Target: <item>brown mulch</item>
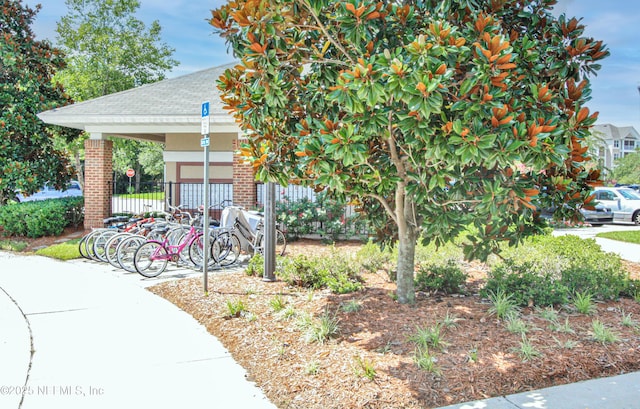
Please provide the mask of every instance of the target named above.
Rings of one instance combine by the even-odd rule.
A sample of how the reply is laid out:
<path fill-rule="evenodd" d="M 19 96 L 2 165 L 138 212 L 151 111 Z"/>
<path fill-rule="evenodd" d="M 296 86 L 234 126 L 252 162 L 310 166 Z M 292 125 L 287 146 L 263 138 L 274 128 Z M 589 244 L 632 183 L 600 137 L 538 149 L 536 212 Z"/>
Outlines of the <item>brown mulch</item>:
<path fill-rule="evenodd" d="M 505 324 L 489 313 L 489 304 L 476 295 L 485 278 L 486 266 L 475 263 L 465 265 L 469 277 L 466 297 L 419 293 L 414 306 L 399 305 L 392 297 L 395 287 L 384 272 L 365 275 L 366 289 L 357 293 L 338 295 L 325 291 L 309 291 L 291 287 L 280 281 L 270 282 L 240 273 L 212 273 L 209 280 L 209 295 L 204 295 L 200 278 L 167 282 L 151 288 L 152 292 L 169 300 L 194 317 L 219 339 L 274 404 L 281 408 L 319 409 L 336 408 L 431 408 L 640 370 L 640 327 L 626 327 L 621 323 L 622 314 L 631 315 L 636 322 L 640 322 L 640 303 L 624 298 L 617 301 L 597 303 L 597 312 L 589 317 L 567 309 L 558 309 L 560 324 L 567 322 L 573 332 L 554 331 L 535 308 L 524 308 L 520 316 L 529 329 L 525 337 L 541 355 L 526 361 L 520 355 L 522 336 L 507 331 Z M 322 344 L 306 342 L 295 317 L 288 319 L 271 307 L 277 295 L 299 316 L 309 312 L 317 318 L 327 311 L 338 320 L 338 336 Z M 409 339 L 418 328 L 425 329 L 442 322 L 445 317 L 456 318 L 456 326 L 442 329 L 443 348 L 430 348 L 436 370 L 432 372 L 419 368 L 414 361 L 416 346 Z M 299 241 L 288 244 L 288 254 L 322 254 L 330 248 L 315 241 Z M 29 251 L 69 238 L 82 236 L 82 230 L 67 229 L 63 236 L 19 240 L 27 242 Z M 618 342 L 604 344 L 594 341 L 591 333 L 593 320 L 599 320 L 617 335 Z M 248 311 L 238 317 L 229 317 L 227 303 L 242 300 Z M 360 243 L 344 242 L 334 246 L 348 257 L 359 249 Z M 640 263 L 623 262 L 631 277 L 640 279 Z M 343 307 L 353 301 L 362 307 L 356 312 L 346 312 Z"/>
<path fill-rule="evenodd" d="M 489 304 L 477 295 L 486 271 L 483 264 L 469 264 L 465 267 L 470 274 L 467 297 L 420 293 L 414 306 L 398 304 L 392 297 L 395 287 L 384 272 L 365 275 L 366 289 L 357 293 L 337 295 L 324 291 L 312 292 L 291 287 L 280 281 L 270 282 L 240 273 L 213 273 L 209 281 L 209 295 L 204 296 L 201 279 L 188 279 L 163 283 L 150 289 L 192 315 L 220 340 L 274 404 L 281 408 L 325 409 L 330 408 L 432 408 L 472 400 L 521 392 L 594 378 L 615 375 L 640 369 L 640 329 L 621 325 L 622 314 L 628 314 L 640 321 L 640 303 L 624 298 L 614 302 L 597 302 L 597 312 L 589 317 L 567 309 L 559 309 L 559 323 L 568 323 L 573 332 L 554 331 L 537 309 L 524 308 L 520 316 L 529 329 L 525 337 L 541 355 L 526 361 L 520 355 L 522 336 L 508 331 L 505 324 L 489 313 Z M 286 318 L 282 312 L 277 313 L 272 306 L 278 295 L 299 316 L 308 312 L 317 318 L 327 311 L 338 320 L 338 336 L 322 344 L 306 342 L 295 318 Z M 444 328 L 442 332 L 443 347 L 430 349 L 436 369 L 432 371 L 420 369 L 415 362 L 416 345 L 408 339 L 420 328 L 425 329 L 444 321 L 445 317 L 456 318 L 455 326 Z M 618 342 L 604 344 L 593 340 L 591 332 L 593 320 L 599 320 L 617 335 Z M 315 242 L 301 241 L 288 245 L 288 253 L 320 254 L 329 248 Z M 229 317 L 227 302 L 243 301 L 247 311 L 236 317 Z M 359 243 L 341 243 L 335 247 L 347 257 L 359 248 Z M 640 278 L 640 264 L 625 263 L 625 267 L 635 278 Z M 361 308 L 354 312 L 346 312 L 344 306 L 352 302 L 358 303 Z"/>

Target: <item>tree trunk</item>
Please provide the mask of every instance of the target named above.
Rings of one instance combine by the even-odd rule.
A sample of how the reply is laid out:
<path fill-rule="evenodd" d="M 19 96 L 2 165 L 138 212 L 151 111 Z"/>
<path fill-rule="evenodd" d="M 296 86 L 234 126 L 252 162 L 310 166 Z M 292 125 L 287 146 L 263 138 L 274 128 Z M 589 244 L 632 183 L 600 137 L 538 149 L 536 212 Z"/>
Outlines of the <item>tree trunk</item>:
<path fill-rule="evenodd" d="M 136 193 L 140 193 L 140 189 L 141 173 L 141 167 L 138 163 L 136 166 L 135 183 L 135 191 Z"/>
<path fill-rule="evenodd" d="M 76 170 L 76 175 L 81 186 L 82 191 L 84 192 L 85 190 L 84 171 L 80 157 L 80 153 L 78 149 L 77 151 L 74 152 L 74 159 Z"/>
<path fill-rule="evenodd" d="M 404 186 L 401 186 L 396 193 L 396 214 L 399 234 L 397 268 L 397 293 L 398 301 L 402 304 L 413 304 L 415 300 L 414 269 L 415 269 L 415 252 L 418 229 L 414 215 L 412 201 L 405 191 Z"/>
<path fill-rule="evenodd" d="M 402 304 L 413 304 L 415 300 L 414 276 L 416 239 L 415 228 L 409 226 L 405 232 L 400 234 L 398 246 L 397 273 L 397 291 L 398 301 Z"/>

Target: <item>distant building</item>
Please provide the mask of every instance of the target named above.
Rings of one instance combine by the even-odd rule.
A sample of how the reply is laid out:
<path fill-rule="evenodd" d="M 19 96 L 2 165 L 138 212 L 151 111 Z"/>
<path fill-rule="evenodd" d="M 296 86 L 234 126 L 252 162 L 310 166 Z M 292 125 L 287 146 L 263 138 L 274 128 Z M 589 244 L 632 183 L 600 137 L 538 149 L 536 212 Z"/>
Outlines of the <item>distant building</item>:
<path fill-rule="evenodd" d="M 635 152 L 637 148 L 640 148 L 640 134 L 631 126 L 623 127 L 619 127 L 609 124 L 593 125 L 592 132 L 595 142 L 592 148 L 592 153 L 597 159 L 600 165 L 609 170 L 614 168 L 615 159 L 621 158 L 631 153 Z"/>

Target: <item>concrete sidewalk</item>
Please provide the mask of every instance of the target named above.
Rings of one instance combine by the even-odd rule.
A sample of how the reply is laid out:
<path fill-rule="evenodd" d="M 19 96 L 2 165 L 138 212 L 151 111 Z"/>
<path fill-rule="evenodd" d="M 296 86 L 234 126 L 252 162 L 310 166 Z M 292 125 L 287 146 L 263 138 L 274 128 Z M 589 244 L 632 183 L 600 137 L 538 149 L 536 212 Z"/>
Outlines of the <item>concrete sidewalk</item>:
<path fill-rule="evenodd" d="M 636 409 L 640 408 L 640 373 L 636 372 L 613 377 L 597 379 L 566 385 L 552 387 L 540 390 L 493 398 L 448 406 L 438 409 Z"/>
<path fill-rule="evenodd" d="M 611 232 L 621 232 L 640 231 L 640 226 L 628 224 L 607 224 L 602 226 L 585 228 L 571 229 L 555 229 L 553 235 L 574 235 L 586 239 L 594 239 L 604 252 L 612 252 L 617 254 L 623 259 L 635 262 L 640 262 L 640 245 L 613 240 L 604 238 L 596 237 L 598 233 Z"/>
<path fill-rule="evenodd" d="M 0 253 L 0 408 L 48 409 L 55 408 L 158 408 L 275 408 L 255 385 L 247 381 L 245 371 L 232 358 L 226 349 L 193 318 L 167 301 L 145 290 L 135 275 L 121 280 L 110 272 L 110 266 L 77 262 L 60 262 L 47 258 Z"/>

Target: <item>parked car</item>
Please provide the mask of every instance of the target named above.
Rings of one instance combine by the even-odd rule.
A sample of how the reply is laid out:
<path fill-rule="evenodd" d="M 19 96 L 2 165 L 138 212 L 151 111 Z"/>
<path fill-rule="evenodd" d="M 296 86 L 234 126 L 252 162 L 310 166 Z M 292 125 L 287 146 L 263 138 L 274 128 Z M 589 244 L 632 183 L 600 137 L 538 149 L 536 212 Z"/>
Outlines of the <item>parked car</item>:
<path fill-rule="evenodd" d="M 580 210 L 585 222 L 587 222 L 594 226 L 600 226 L 605 223 L 613 223 L 613 214 L 612 210 L 601 203 L 599 203 L 594 206 L 595 208 L 594 210 L 590 210 L 582 208 Z"/>
<path fill-rule="evenodd" d="M 611 209 L 613 213 L 613 222 L 634 223 L 640 226 L 640 194 L 635 190 L 628 188 L 597 187 L 594 190 L 595 199 L 602 205 Z"/>
<path fill-rule="evenodd" d="M 25 196 L 19 192 L 16 196 L 16 200 L 20 202 L 37 201 L 60 198 L 82 196 L 83 194 L 81 186 L 79 182 L 74 180 L 69 182 L 65 190 L 59 190 L 47 184 L 37 192 L 29 196 Z"/>
<path fill-rule="evenodd" d="M 580 212 L 583 217 L 584 221 L 594 226 L 600 226 L 606 223 L 613 223 L 613 213 L 610 208 L 607 207 L 599 203 L 594 206 L 596 208 L 593 210 L 588 210 L 581 207 Z M 541 217 L 548 220 L 551 220 L 555 211 L 554 207 L 542 209 L 541 213 Z"/>

